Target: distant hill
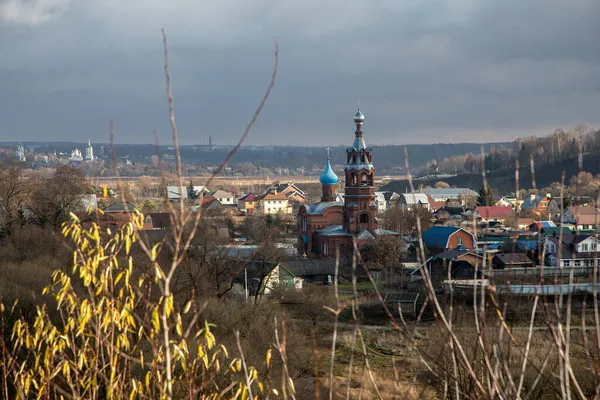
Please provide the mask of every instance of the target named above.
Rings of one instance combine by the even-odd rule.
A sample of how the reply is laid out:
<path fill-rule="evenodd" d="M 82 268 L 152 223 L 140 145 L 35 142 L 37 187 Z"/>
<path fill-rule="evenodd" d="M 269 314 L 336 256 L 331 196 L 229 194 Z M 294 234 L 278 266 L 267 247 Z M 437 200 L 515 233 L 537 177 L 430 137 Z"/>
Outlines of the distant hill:
<path fill-rule="evenodd" d="M 548 163 L 535 166 L 535 173 L 536 187 L 541 188 L 549 186 L 552 182 L 561 182 L 563 170 L 565 173 L 565 182 L 568 183 L 570 178 L 578 173 L 578 158 L 576 157 L 554 163 Z M 416 190 L 419 185 L 428 186 L 432 186 L 437 182 L 442 180 L 451 186 L 458 187 L 464 187 L 476 190 L 482 186 L 482 178 L 481 174 L 462 174 L 450 178 L 438 179 L 415 180 L 413 183 Z M 486 173 L 487 181 L 498 194 L 503 194 L 510 193 L 515 191 L 515 169 L 505 169 L 503 170 L 497 170 Z M 600 154 L 589 154 L 583 156 L 583 170 L 595 174 L 600 174 Z M 519 189 L 531 189 L 533 186 L 531 171 L 529 165 L 519 168 Z M 399 193 L 403 193 L 408 190 L 408 181 L 393 181 L 384 186 L 382 190 L 391 190 Z"/>
<path fill-rule="evenodd" d="M 246 147 L 242 146 L 228 164 L 233 167 L 237 164 L 250 163 L 258 167 L 264 167 L 303 168 L 322 167 L 325 160 L 325 147 L 269 146 Z M 482 144 L 474 143 L 438 143 L 432 144 L 406 145 L 411 168 L 416 170 L 435 159 L 438 163 L 446 157 L 465 155 L 469 153 L 480 154 Z M 405 145 L 390 145 L 388 146 L 373 146 L 374 164 L 378 174 L 403 171 L 405 163 Z M 207 146 L 181 146 L 181 154 L 184 163 L 190 163 L 198 165 L 218 165 L 226 156 L 233 146 L 215 146 L 211 149 Z M 146 144 L 142 145 L 116 144 L 115 149 L 117 157 L 126 157 L 139 164 L 150 163 L 150 156 L 156 153 L 156 145 Z M 75 147 L 84 148 L 88 143 L 50 142 L 24 142 L 25 146 L 40 153 L 46 153 L 54 151 L 68 153 Z M 343 166 L 346 162 L 346 146 L 331 147 L 331 157 L 333 165 Z M 96 155 L 100 155 L 100 147 L 103 147 L 108 158 L 109 147 L 108 143 L 92 143 L 95 150 Z M 174 155 L 173 148 L 164 145 L 159 147 L 161 155 Z M 487 143 L 483 145 L 486 152 L 491 148 L 503 145 L 511 146 L 513 143 Z M 16 147 L 16 143 L 2 143 L 0 147 Z M 350 146 L 352 137 L 347 140 Z"/>

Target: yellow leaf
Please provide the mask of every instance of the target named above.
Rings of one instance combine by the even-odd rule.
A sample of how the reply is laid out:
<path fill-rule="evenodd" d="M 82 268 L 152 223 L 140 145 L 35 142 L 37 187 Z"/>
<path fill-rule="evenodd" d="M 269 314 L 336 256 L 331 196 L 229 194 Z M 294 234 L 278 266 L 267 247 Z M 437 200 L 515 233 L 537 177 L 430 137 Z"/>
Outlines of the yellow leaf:
<path fill-rule="evenodd" d="M 270 349 L 268 349 L 266 356 L 266 366 L 269 367 L 270 365 L 272 354 L 272 350 Z"/>
<path fill-rule="evenodd" d="M 160 324 L 158 311 L 158 307 L 155 307 L 152 314 L 152 322 L 155 329 L 156 330 L 158 331 L 160 328 Z"/>
<path fill-rule="evenodd" d="M 187 314 L 189 311 L 192 303 L 191 299 L 190 301 L 188 301 L 184 307 L 183 312 L 183 314 Z"/>

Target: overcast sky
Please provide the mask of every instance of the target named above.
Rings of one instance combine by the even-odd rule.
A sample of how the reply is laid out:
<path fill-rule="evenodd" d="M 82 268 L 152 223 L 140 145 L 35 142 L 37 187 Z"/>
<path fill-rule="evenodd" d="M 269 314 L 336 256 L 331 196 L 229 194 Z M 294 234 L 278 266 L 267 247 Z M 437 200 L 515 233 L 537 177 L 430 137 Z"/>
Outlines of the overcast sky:
<path fill-rule="evenodd" d="M 351 143 L 354 129 L 352 118 L 359 97 L 365 117 L 365 136 L 369 144 L 512 140 L 517 136 L 551 133 L 556 127 L 568 128 L 579 122 L 600 128 L 600 0 L 263 0 L 0 0 L 0 140 L 61 140 L 107 142 L 109 118 L 115 120 L 118 143 L 153 143 L 152 128 L 157 129 L 161 143 L 167 143 L 170 135 L 163 69 L 161 27 L 167 29 L 176 117 L 182 144 L 206 143 L 210 134 L 215 144 L 231 144 L 237 139 L 252 115 L 269 81 L 273 62 L 273 36 L 280 41 L 280 70 L 273 93 L 246 144 L 338 145 Z"/>

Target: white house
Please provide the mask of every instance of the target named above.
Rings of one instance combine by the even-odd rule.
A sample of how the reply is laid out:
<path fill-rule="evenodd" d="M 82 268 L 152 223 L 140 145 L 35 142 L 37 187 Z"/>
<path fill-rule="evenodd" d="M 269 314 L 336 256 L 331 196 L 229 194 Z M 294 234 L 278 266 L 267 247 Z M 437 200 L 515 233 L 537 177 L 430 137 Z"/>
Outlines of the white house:
<path fill-rule="evenodd" d="M 561 242 L 557 236 L 547 237 L 544 241 L 544 251 L 546 255 L 547 264 L 554 267 L 558 266 L 565 267 L 589 267 L 594 265 L 594 259 L 599 266 L 598 259 L 600 258 L 597 252 L 600 250 L 600 241 L 592 235 L 563 235 Z"/>
<path fill-rule="evenodd" d="M 384 213 L 387 209 L 387 202 L 385 197 L 384 192 L 380 191 L 379 192 L 375 192 L 375 193 L 377 208 L 378 213 Z"/>
<path fill-rule="evenodd" d="M 398 206 L 404 209 L 412 210 L 418 208 L 423 208 L 428 210 L 430 209 L 429 200 L 427 194 L 423 193 L 405 193 L 401 194 L 398 200 Z"/>
<path fill-rule="evenodd" d="M 591 206 L 572 206 L 563 211 L 563 219 L 564 223 L 569 224 L 574 224 L 577 230 L 588 229 L 593 229 L 600 224 L 600 210 L 595 207 Z"/>
<path fill-rule="evenodd" d="M 223 205 L 235 205 L 237 202 L 237 200 L 233 194 L 233 193 L 223 190 L 216 190 L 212 195 Z"/>
<path fill-rule="evenodd" d="M 280 213 L 287 214 L 292 214 L 292 208 L 290 205 L 289 200 L 287 196 L 278 192 L 273 193 L 268 193 L 264 195 L 259 196 L 258 205 L 259 212 L 265 215 L 268 214 L 276 214 Z"/>

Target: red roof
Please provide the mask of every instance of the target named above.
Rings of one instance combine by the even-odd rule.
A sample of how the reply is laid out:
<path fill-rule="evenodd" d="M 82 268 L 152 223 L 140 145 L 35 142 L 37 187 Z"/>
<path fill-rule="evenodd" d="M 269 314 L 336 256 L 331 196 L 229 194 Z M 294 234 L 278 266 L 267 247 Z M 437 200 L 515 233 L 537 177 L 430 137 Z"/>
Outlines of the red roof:
<path fill-rule="evenodd" d="M 429 194 L 428 196 L 429 204 L 431 212 L 432 211 L 436 211 L 446 205 L 446 202 L 444 201 L 435 201 Z"/>
<path fill-rule="evenodd" d="M 506 218 L 514 214 L 513 208 L 509 206 L 478 206 L 475 210 L 480 218 L 488 219 L 493 218 Z"/>

